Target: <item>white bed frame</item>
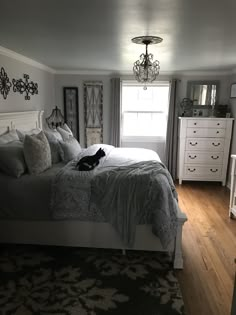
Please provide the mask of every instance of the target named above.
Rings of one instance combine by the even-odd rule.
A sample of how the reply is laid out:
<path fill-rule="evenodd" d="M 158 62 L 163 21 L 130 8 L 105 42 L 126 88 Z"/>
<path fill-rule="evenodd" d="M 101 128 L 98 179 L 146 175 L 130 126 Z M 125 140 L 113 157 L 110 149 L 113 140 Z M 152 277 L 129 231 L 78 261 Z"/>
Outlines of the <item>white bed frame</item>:
<path fill-rule="evenodd" d="M 125 250 L 130 248 L 125 248 L 116 232 L 110 224 L 106 223 L 71 221 L 67 220 L 63 221 L 34 221 L 0 220 L 0 243 L 36 244 L 47 245 L 76 246 L 84 247 L 107 248 L 113 248 Z M 173 253 L 173 264 L 175 269 L 183 269 L 182 244 L 182 229 L 183 225 L 187 219 L 186 215 L 179 210 L 178 215 L 178 226 L 176 239 L 172 241 L 168 248 L 164 250 L 158 238 L 152 234 L 150 225 L 137 225 L 135 244 L 132 249 L 138 250 L 167 251 Z M 42 123 L 43 111 L 26 111 L 22 112 L 0 113 L 0 135 L 14 128 L 26 131 L 35 128 L 42 128 Z"/>

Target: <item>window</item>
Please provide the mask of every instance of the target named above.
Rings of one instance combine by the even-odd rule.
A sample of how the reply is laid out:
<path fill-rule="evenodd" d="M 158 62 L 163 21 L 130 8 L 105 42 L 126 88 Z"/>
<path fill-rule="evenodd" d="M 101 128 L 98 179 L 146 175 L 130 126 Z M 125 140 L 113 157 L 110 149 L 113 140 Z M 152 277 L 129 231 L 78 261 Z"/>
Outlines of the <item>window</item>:
<path fill-rule="evenodd" d="M 160 138 L 164 139 L 166 135 L 167 120 L 169 99 L 169 82 L 164 82 L 149 86 L 146 91 L 143 89 L 143 85 L 123 82 L 122 87 L 122 140 L 128 139 L 143 138 L 161 139 Z"/>

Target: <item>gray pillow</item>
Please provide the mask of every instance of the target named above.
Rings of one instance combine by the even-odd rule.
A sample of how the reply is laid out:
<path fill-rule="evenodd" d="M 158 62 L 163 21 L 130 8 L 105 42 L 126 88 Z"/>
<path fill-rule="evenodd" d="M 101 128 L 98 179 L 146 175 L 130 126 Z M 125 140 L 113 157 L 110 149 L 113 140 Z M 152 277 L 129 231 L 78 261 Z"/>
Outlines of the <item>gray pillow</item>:
<path fill-rule="evenodd" d="M 59 132 L 55 131 L 44 131 L 45 134 L 49 143 L 51 152 L 51 156 L 52 162 L 53 164 L 58 163 L 61 161 L 60 149 L 60 145 L 58 139 L 62 140 L 62 138 Z"/>
<path fill-rule="evenodd" d="M 0 136 L 0 144 L 3 144 L 8 143 L 14 141 L 18 141 L 19 139 L 18 135 L 15 129 L 12 130 Z"/>
<path fill-rule="evenodd" d="M 76 158 L 81 151 L 81 147 L 79 143 L 74 137 L 70 136 L 66 141 L 60 141 L 61 153 L 61 157 L 64 162 L 67 162 L 72 160 Z"/>
<path fill-rule="evenodd" d="M 36 135 L 27 135 L 25 136 L 24 145 L 24 152 L 25 160 L 30 174 L 37 174 L 41 173 L 47 169 L 51 167 L 52 163 L 50 147 L 47 139 L 43 131 Z"/>
<path fill-rule="evenodd" d="M 23 144 L 19 141 L 15 141 L 5 144 L 0 144 L 0 170 L 5 173 L 9 175 L 17 178 L 24 174 L 26 170 L 26 165 L 24 157 L 23 146 Z"/>
<path fill-rule="evenodd" d="M 41 130 L 42 129 L 36 128 L 32 129 L 28 131 L 24 131 L 20 130 L 17 129 L 16 131 L 20 141 L 24 142 L 25 136 L 28 135 L 38 134 Z"/>

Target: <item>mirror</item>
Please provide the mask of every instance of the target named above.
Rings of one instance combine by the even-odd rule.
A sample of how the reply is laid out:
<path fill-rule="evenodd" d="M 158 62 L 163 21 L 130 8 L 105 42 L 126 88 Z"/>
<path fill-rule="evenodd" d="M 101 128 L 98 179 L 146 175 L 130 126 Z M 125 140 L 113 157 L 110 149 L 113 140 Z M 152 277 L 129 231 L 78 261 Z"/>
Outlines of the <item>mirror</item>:
<path fill-rule="evenodd" d="M 198 105 L 208 105 L 215 106 L 218 100 L 219 86 L 219 81 L 188 81 L 187 90 L 187 97 L 191 99 L 193 102 L 193 106 Z"/>

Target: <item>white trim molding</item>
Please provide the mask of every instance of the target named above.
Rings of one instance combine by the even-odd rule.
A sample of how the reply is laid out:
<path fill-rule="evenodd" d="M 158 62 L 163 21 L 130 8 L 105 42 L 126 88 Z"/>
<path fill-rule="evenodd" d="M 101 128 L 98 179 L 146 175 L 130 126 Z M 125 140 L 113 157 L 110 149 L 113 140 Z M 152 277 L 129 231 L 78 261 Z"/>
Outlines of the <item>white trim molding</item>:
<path fill-rule="evenodd" d="M 11 58 L 37 68 L 41 70 L 42 70 L 55 74 L 56 72 L 55 70 L 43 64 L 36 61 L 21 54 L 15 52 L 11 50 L 4 47 L 0 46 L 0 55 L 3 55 Z"/>

